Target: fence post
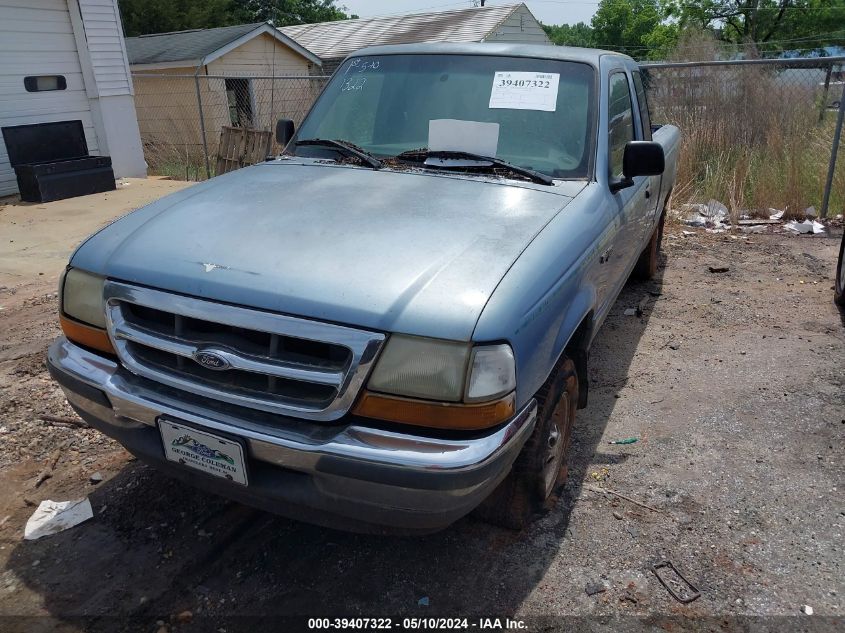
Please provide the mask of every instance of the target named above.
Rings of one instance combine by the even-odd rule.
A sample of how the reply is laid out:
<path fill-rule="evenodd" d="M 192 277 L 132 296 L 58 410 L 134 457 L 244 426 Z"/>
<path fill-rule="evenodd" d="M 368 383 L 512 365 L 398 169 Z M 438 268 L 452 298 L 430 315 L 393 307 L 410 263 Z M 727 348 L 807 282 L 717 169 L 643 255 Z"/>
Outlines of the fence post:
<path fill-rule="evenodd" d="M 841 135 L 843 124 L 843 118 L 845 118 L 845 83 L 843 83 L 842 93 L 840 97 L 838 113 L 832 146 L 831 154 L 821 210 L 821 217 L 826 218 L 829 206 L 830 194 L 834 176 Z"/>
<path fill-rule="evenodd" d="M 206 174 L 209 180 L 211 176 L 206 130 L 199 79 L 199 75 L 195 73 L 194 77 L 195 83 L 196 93 L 200 119 L 200 124 L 205 162 Z"/>

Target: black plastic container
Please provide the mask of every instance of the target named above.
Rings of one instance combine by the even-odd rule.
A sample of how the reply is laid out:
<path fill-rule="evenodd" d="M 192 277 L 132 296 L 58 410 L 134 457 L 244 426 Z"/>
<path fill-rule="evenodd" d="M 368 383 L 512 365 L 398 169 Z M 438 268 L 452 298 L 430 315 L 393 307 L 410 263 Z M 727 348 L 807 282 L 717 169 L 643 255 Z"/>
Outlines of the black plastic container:
<path fill-rule="evenodd" d="M 7 127 L 1 129 L 11 164 L 15 170 L 21 199 L 30 202 L 45 202 L 112 190 L 116 189 L 110 156 L 89 156 L 82 122 L 77 120 Z"/>

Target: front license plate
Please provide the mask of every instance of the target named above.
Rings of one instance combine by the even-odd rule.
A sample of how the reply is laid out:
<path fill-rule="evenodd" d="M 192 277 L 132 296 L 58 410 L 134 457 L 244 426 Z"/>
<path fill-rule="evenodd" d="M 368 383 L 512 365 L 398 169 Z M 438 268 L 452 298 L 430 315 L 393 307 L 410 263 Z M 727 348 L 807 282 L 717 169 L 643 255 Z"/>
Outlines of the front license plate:
<path fill-rule="evenodd" d="M 213 476 L 224 478 L 243 485 L 247 485 L 247 479 L 243 448 L 241 444 L 235 441 L 211 434 L 162 418 L 159 422 L 159 429 L 162 437 L 165 455 L 167 459 Z"/>

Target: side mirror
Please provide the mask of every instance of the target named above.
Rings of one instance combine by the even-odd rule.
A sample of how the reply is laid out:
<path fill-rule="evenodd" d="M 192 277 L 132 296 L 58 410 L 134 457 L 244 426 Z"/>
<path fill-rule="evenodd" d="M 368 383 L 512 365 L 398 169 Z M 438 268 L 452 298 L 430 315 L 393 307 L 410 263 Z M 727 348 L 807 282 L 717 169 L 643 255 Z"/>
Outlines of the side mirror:
<path fill-rule="evenodd" d="M 658 143 L 651 141 L 631 141 L 626 144 L 623 156 L 623 173 L 626 179 L 631 179 L 638 176 L 650 176 L 661 175 L 665 169 L 665 159 L 663 147 Z"/>
<path fill-rule="evenodd" d="M 293 120 L 288 119 L 279 119 L 276 125 L 276 129 L 275 133 L 276 141 L 282 148 L 286 147 L 294 135 L 295 129 Z"/>

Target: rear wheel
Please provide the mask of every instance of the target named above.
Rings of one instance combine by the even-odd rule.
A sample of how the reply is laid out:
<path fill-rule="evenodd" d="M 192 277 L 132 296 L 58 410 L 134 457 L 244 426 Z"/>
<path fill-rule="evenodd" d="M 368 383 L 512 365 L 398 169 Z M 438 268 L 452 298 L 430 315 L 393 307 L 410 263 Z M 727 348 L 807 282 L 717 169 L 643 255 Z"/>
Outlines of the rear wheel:
<path fill-rule="evenodd" d="M 568 473 L 567 456 L 578 399 L 579 387 L 575 363 L 564 355 L 551 376 L 535 396 L 538 404 L 537 420 L 535 428 L 506 478 L 476 511 L 476 516 L 494 524 L 513 529 L 521 529 L 529 524 L 533 515 L 542 508 L 558 486 L 565 483 Z"/>
<path fill-rule="evenodd" d="M 632 275 L 635 279 L 646 281 L 654 277 L 657 271 L 662 240 L 665 217 L 665 213 L 663 213 L 646 247 L 641 254 L 633 270 Z"/>

